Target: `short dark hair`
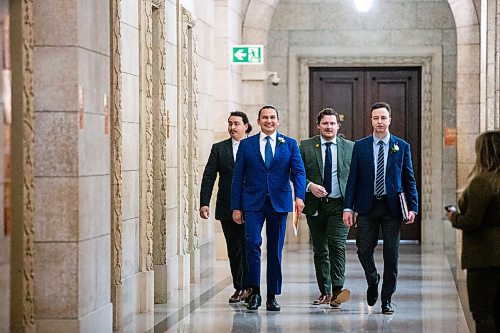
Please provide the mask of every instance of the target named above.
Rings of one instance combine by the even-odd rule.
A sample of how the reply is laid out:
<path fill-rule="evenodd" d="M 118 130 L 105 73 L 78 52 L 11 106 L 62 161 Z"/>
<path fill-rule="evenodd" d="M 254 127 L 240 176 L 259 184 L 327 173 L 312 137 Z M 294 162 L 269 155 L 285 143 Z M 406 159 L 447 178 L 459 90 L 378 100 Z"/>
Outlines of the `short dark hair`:
<path fill-rule="evenodd" d="M 261 108 L 258 113 L 258 119 L 260 120 L 261 111 L 264 109 L 272 109 L 276 111 L 277 118 L 279 119 L 279 115 L 278 111 L 274 106 L 270 105 L 266 105 L 262 107 Z"/>
<path fill-rule="evenodd" d="M 246 131 L 244 132 L 247 133 L 247 134 L 251 132 L 252 128 L 251 123 L 250 125 L 248 117 L 245 112 L 239 111 L 233 111 L 232 113 L 231 111 L 229 118 L 228 116 L 228 121 L 231 116 L 235 116 L 243 118 L 242 119 L 244 124 L 248 125 L 248 127 Z"/>
<path fill-rule="evenodd" d="M 338 123 L 342 122 L 341 121 L 339 113 L 332 108 L 324 108 L 318 113 L 317 118 L 317 123 L 318 125 L 321 121 L 323 117 L 327 116 L 332 115 L 336 117 Z"/>
<path fill-rule="evenodd" d="M 375 102 L 371 107 L 370 112 L 376 109 L 382 108 L 386 108 L 389 114 L 389 117 L 391 117 L 391 109 L 389 104 L 385 102 Z"/>

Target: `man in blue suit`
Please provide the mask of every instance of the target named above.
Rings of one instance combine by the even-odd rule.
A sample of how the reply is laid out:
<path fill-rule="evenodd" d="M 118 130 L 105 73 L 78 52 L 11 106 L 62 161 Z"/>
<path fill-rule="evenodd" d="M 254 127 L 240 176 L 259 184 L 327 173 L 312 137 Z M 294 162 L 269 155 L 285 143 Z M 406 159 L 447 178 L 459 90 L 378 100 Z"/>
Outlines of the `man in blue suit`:
<path fill-rule="evenodd" d="M 381 277 L 377 272 L 373 255 L 378 239 L 379 230 L 382 229 L 384 268 L 383 281 L 381 293 L 382 306 L 382 313 L 388 315 L 394 314 L 391 304 L 391 298 L 396 289 L 397 269 L 399 253 L 400 229 L 403 218 L 400 206 L 399 193 L 406 193 L 407 205 L 409 210 L 407 224 L 413 223 L 418 210 L 418 197 L 412 165 L 410 146 L 407 142 L 389 133 L 389 126 L 391 122 L 391 110 L 389 104 L 382 102 L 377 102 L 371 106 L 371 118 L 373 130 L 373 134 L 355 142 L 344 201 L 343 221 L 348 228 L 357 222 L 357 231 L 356 244 L 358 249 L 357 254 L 363 268 L 368 285 L 367 294 L 367 301 L 369 306 L 373 306 L 378 298 L 378 285 Z M 356 220 L 354 212 L 358 214 Z"/>
<path fill-rule="evenodd" d="M 267 250 L 267 298 L 266 307 L 268 311 L 281 311 L 275 296 L 280 295 L 282 282 L 281 261 L 288 212 L 292 211 L 294 207 L 290 179 L 294 187 L 296 213 L 300 214 L 304 208 L 305 184 L 306 180 L 304 167 L 297 142 L 293 139 L 277 132 L 279 121 L 278 111 L 272 106 L 264 106 L 259 110 L 258 123 L 261 128 L 261 132 L 242 141 L 239 146 L 234 168 L 232 185 L 231 208 L 233 212 L 233 218 L 236 223 L 245 223 L 246 252 L 247 256 L 248 270 L 246 285 L 252 290 L 249 297 L 247 308 L 251 310 L 257 310 L 262 301 L 260 291 L 262 228 L 266 220 Z"/>

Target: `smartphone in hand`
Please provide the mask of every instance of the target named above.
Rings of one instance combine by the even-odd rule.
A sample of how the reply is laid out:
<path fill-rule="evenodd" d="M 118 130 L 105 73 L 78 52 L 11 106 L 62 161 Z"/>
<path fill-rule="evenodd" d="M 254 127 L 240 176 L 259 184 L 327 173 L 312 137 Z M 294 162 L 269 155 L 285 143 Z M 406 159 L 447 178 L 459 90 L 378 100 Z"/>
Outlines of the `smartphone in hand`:
<path fill-rule="evenodd" d="M 448 212 L 456 212 L 456 207 L 453 205 L 448 205 L 443 208 Z"/>

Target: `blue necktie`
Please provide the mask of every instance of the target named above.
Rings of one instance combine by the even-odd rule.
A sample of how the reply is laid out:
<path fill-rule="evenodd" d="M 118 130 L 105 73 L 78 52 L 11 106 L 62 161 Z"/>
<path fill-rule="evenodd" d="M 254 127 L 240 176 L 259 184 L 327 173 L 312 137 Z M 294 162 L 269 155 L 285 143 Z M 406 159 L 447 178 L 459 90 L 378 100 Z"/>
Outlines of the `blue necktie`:
<path fill-rule="evenodd" d="M 266 136 L 266 140 L 267 140 L 265 147 L 265 163 L 267 167 L 269 167 L 273 159 L 273 155 L 270 141 L 271 137 L 270 136 Z"/>
<path fill-rule="evenodd" d="M 325 142 L 326 149 L 325 152 L 324 173 L 324 178 L 323 185 L 325 189 L 328 193 L 329 195 L 332 191 L 332 155 L 331 148 L 332 142 Z"/>
<path fill-rule="evenodd" d="M 379 147 L 377 159 L 376 181 L 375 182 L 375 196 L 379 196 L 383 195 L 384 191 L 384 150 L 383 143 L 384 142 L 380 141 L 378 143 Z"/>

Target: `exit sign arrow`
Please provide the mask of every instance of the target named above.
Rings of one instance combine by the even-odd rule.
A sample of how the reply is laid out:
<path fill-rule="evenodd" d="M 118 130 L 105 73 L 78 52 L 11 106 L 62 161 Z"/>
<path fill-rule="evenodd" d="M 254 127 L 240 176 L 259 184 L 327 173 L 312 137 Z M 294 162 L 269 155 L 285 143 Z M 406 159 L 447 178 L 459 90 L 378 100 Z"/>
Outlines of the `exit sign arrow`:
<path fill-rule="evenodd" d="M 232 47 L 231 60 L 233 64 L 263 64 L 263 45 L 236 45 Z"/>

